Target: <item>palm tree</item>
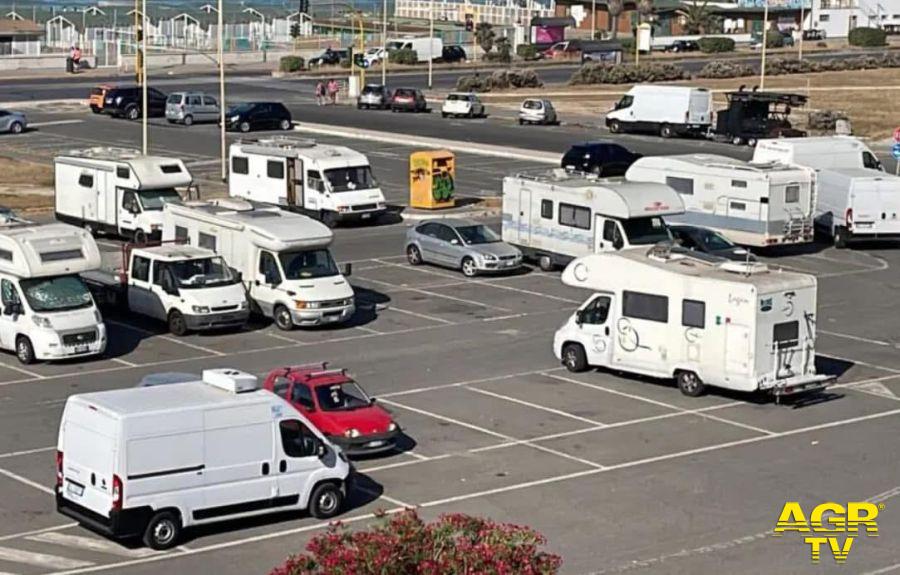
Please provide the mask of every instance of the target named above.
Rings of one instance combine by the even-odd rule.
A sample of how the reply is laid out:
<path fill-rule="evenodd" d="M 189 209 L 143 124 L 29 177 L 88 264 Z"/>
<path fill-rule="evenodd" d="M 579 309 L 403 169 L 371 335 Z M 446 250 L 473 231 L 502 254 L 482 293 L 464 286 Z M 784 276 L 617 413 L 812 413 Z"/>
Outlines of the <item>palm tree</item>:
<path fill-rule="evenodd" d="M 494 45 L 495 33 L 490 23 L 483 22 L 478 24 L 475 33 L 477 42 L 484 52 L 487 53 L 491 51 Z"/>
<path fill-rule="evenodd" d="M 618 32 L 618 23 L 619 17 L 624 10 L 624 0 L 607 0 L 607 9 L 610 19 L 612 28 L 611 35 L 611 39 L 616 39 Z"/>
<path fill-rule="evenodd" d="M 683 18 L 685 31 L 688 34 L 699 34 L 711 32 L 716 26 L 718 22 L 718 17 L 712 13 L 708 6 L 708 0 L 704 0 L 700 4 L 696 0 L 692 0 L 691 4 L 682 9 L 676 10 L 676 13 Z"/>
<path fill-rule="evenodd" d="M 646 22 L 651 15 L 654 11 L 653 0 L 639 0 L 637 7 L 640 17 L 640 22 Z"/>

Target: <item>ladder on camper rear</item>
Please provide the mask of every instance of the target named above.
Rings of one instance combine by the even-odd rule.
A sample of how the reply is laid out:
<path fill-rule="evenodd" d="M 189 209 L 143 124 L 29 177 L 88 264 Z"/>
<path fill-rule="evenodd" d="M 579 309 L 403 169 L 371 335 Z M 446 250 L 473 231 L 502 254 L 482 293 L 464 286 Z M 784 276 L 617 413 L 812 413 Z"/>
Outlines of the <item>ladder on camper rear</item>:
<path fill-rule="evenodd" d="M 809 235 L 811 228 L 808 215 L 803 213 L 800 209 L 788 210 L 788 218 L 784 226 L 784 239 L 788 241 L 797 240 Z"/>

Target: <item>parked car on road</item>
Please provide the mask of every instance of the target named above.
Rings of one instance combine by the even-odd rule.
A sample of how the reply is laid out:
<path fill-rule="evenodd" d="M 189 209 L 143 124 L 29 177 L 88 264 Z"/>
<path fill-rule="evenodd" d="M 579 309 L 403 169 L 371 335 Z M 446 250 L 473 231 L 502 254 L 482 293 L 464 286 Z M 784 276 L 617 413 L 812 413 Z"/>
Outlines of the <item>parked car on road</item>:
<path fill-rule="evenodd" d="M 736 261 L 756 261 L 756 257 L 746 249 L 735 244 L 717 232 L 707 228 L 688 225 L 677 224 L 668 226 L 676 245 L 689 250 L 712 255 Z"/>
<path fill-rule="evenodd" d="M 544 99 L 536 99 L 528 98 L 522 103 L 519 111 L 518 122 L 521 126 L 526 123 L 531 124 L 554 124 L 558 122 L 557 114 L 550 100 Z"/>
<path fill-rule="evenodd" d="M 107 92 L 115 88 L 115 86 L 106 84 L 102 84 L 92 88 L 89 98 L 89 106 L 92 112 L 96 114 L 102 113 L 105 102 L 105 97 Z"/>
<path fill-rule="evenodd" d="M 541 53 L 542 58 L 547 59 L 569 59 L 576 58 L 581 51 L 576 42 L 572 41 L 562 41 L 554 44 Z"/>
<path fill-rule="evenodd" d="M 409 229 L 406 236 L 406 253 L 410 265 L 419 265 L 423 263 L 431 263 L 459 269 L 468 277 L 473 277 L 481 273 L 509 271 L 519 268 L 522 263 L 522 253 L 516 248 L 502 241 L 499 235 L 485 225 L 466 219 L 445 219 L 441 220 L 429 220 Z"/>
<path fill-rule="evenodd" d="M 0 109 L 0 133 L 5 132 L 16 134 L 22 133 L 27 127 L 27 120 L 24 113 L 17 111 Z"/>
<path fill-rule="evenodd" d="M 344 369 L 328 369 L 328 364 L 324 362 L 291 367 L 280 368 L 269 372 L 263 387 L 288 401 L 334 444 L 340 447 L 348 456 L 369 455 L 394 450 L 402 431 L 389 412 L 377 404 Z"/>
<path fill-rule="evenodd" d="M 581 144 L 577 144 L 571 147 L 563 156 L 561 162 L 561 167 L 569 171 L 577 171 L 595 174 L 604 177 L 624 176 L 629 166 L 643 155 L 632 152 L 623 146 L 610 141 L 600 140 Z"/>
<path fill-rule="evenodd" d="M 379 84 L 367 84 L 362 90 L 357 100 L 357 109 L 369 109 L 373 108 L 380 109 L 386 109 L 390 107 L 391 99 L 391 95 L 390 91 L 386 86 Z"/>
<path fill-rule="evenodd" d="M 354 54 L 354 63 L 361 68 L 368 68 L 377 64 L 387 57 L 387 51 L 380 47 L 370 48 L 363 53 Z"/>
<path fill-rule="evenodd" d="M 169 95 L 166 104 L 165 117 L 171 123 L 182 123 L 187 126 L 197 122 L 215 122 L 219 120 L 220 114 L 219 103 L 214 96 L 200 92 L 176 92 Z"/>
<path fill-rule="evenodd" d="M 472 93 L 449 93 L 442 106 L 441 115 L 445 118 L 450 116 L 455 117 L 481 117 L 485 115 L 485 108 L 483 104 L 476 94 Z"/>
<path fill-rule="evenodd" d="M 698 42 L 691 40 L 677 40 L 663 48 L 665 52 L 677 53 L 699 51 L 700 47 Z"/>
<path fill-rule="evenodd" d="M 123 117 L 130 120 L 139 120 L 142 116 L 142 104 L 143 100 L 142 89 L 137 86 L 111 88 L 106 92 L 102 112 L 113 117 Z M 147 91 L 148 117 L 161 117 L 165 115 L 167 96 L 163 92 L 148 86 Z"/>
<path fill-rule="evenodd" d="M 442 52 L 441 61 L 447 63 L 465 62 L 467 59 L 467 54 L 464 48 L 458 45 L 447 45 L 443 47 Z"/>
<path fill-rule="evenodd" d="M 279 129 L 285 131 L 292 129 L 292 118 L 290 113 L 283 104 L 276 102 L 250 102 L 236 105 L 228 110 L 226 114 L 226 129 L 235 130 L 246 133 L 252 130 L 272 130 Z"/>
<path fill-rule="evenodd" d="M 392 112 L 427 112 L 427 102 L 424 95 L 421 90 L 410 88 L 397 88 L 394 92 L 391 98 L 390 108 Z"/>
<path fill-rule="evenodd" d="M 825 30 L 817 29 L 808 29 L 803 31 L 802 35 L 804 40 L 826 40 L 826 34 Z"/>
<path fill-rule="evenodd" d="M 334 50 L 328 48 L 317 55 L 310 58 L 306 64 L 310 67 L 317 67 L 329 65 L 338 65 L 343 60 L 349 58 L 349 51 L 344 49 Z"/>

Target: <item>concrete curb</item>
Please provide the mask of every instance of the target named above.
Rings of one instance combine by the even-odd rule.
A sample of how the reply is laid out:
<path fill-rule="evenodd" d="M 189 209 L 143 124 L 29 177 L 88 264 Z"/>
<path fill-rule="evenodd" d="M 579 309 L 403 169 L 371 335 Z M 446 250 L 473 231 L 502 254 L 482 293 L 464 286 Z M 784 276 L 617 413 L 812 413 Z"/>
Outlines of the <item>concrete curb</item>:
<path fill-rule="evenodd" d="M 22 108 L 27 107 L 50 106 L 80 105 L 87 106 L 88 104 L 88 99 L 69 99 L 32 100 L 26 100 L 7 102 L 0 102 L 0 108 Z"/>
<path fill-rule="evenodd" d="M 492 217 L 500 215 L 502 211 L 500 207 L 486 208 L 480 208 L 477 207 L 473 208 L 451 212 L 443 211 L 436 211 L 433 213 L 424 212 L 408 213 L 406 211 L 399 213 L 404 222 L 418 222 L 426 220 L 456 218 L 470 218 L 474 219 Z"/>

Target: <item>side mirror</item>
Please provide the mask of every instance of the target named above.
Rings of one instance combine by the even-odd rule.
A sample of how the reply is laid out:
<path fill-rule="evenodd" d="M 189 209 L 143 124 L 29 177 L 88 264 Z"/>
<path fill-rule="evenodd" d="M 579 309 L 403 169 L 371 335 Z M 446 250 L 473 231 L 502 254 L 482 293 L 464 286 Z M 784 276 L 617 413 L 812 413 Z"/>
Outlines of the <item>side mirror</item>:
<path fill-rule="evenodd" d="M 243 280 L 243 276 L 242 272 L 238 271 L 233 271 L 233 272 L 235 275 L 235 277 L 238 282 L 242 282 Z"/>
<path fill-rule="evenodd" d="M 621 249 L 624 245 L 624 241 L 621 236 L 617 235 L 614 240 L 613 243 L 613 247 L 617 250 Z"/>
<path fill-rule="evenodd" d="M 342 266 L 342 268 L 341 272 L 343 276 L 348 277 L 352 275 L 352 263 L 347 263 Z"/>
<path fill-rule="evenodd" d="M 455 238 L 454 238 L 450 240 L 450 243 L 453 245 L 457 245 L 459 244 L 459 240 Z"/>
<path fill-rule="evenodd" d="M 584 322 L 584 310 L 577 310 L 575 313 L 575 321 L 576 325 L 581 326 Z"/>
<path fill-rule="evenodd" d="M 377 402 L 377 398 L 375 397 L 370 397 L 370 402 L 371 404 L 375 404 Z"/>
<path fill-rule="evenodd" d="M 316 455 L 320 458 L 324 457 L 327 453 L 327 449 L 323 441 L 319 441 L 317 442 L 316 451 Z"/>
<path fill-rule="evenodd" d="M 255 285 L 259 286 L 260 285 L 269 283 L 267 281 L 266 275 L 262 273 L 257 273 L 255 280 Z"/>

